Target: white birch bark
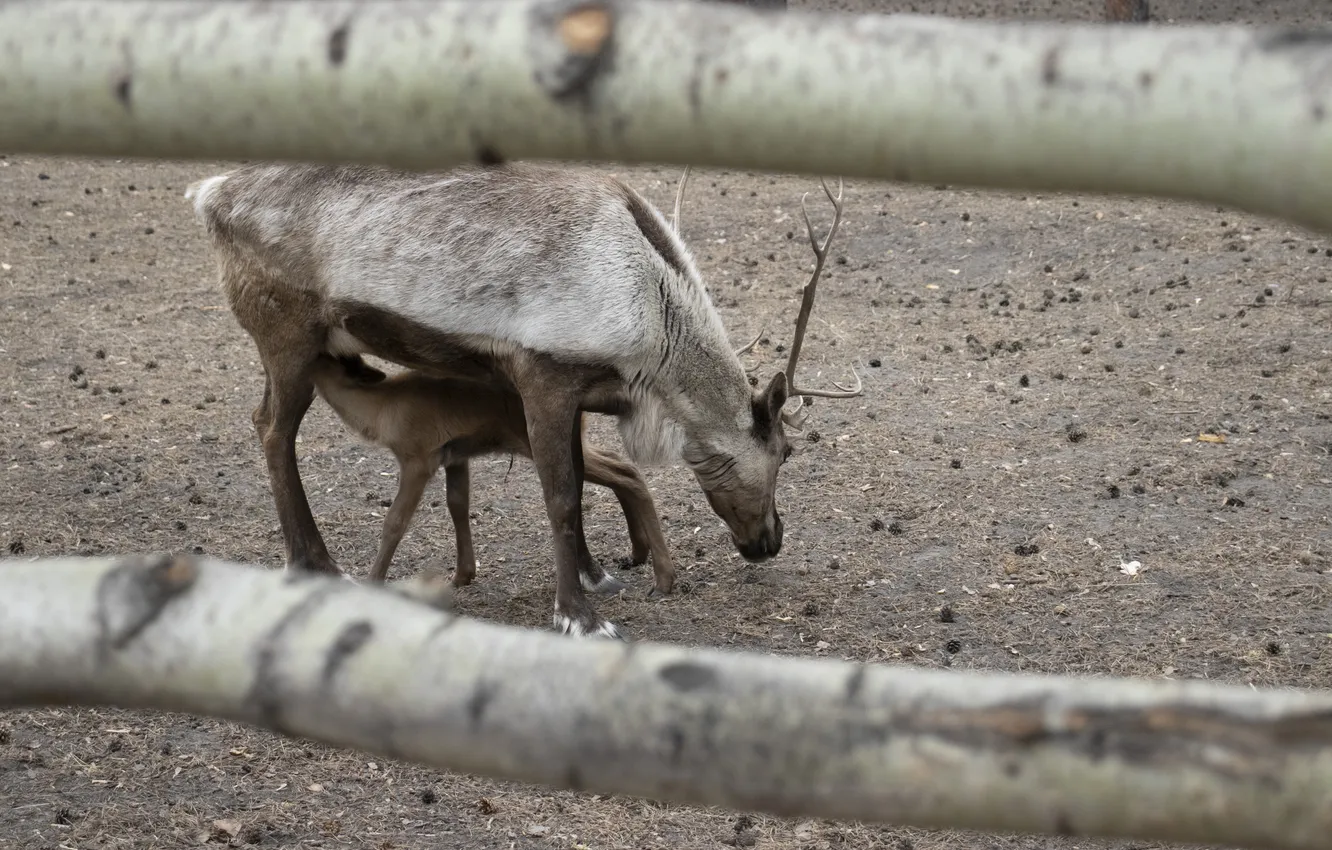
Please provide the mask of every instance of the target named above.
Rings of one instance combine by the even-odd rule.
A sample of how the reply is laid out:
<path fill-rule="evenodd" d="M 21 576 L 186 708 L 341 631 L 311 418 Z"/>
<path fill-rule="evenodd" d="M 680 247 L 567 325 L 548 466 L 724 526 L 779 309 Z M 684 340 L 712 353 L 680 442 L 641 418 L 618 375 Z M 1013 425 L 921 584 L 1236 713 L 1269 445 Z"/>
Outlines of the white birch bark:
<path fill-rule="evenodd" d="M 1215 684 L 930 671 L 899 665 L 866 665 L 644 643 L 580 640 L 458 617 L 385 590 L 318 576 L 292 576 L 219 561 L 165 558 L 0 560 L 0 707 L 83 704 L 162 709 L 232 719 L 328 743 L 448 769 L 566 788 L 795 815 L 941 827 L 1198 842 L 1257 848 L 1322 848 L 1332 833 L 1332 694 L 1252 689 Z"/>
<path fill-rule="evenodd" d="M 1234 27 L 1069 25 L 964 21 L 935 17 L 763 11 L 687 0 L 438 0 L 281 2 L 46 0 L 0 4 L 0 150 L 113 156 L 381 161 L 401 166 L 440 168 L 471 160 L 548 158 L 685 164 L 1038 190 L 1107 191 L 1201 200 L 1279 216 L 1315 228 L 1332 230 L 1332 35 Z"/>

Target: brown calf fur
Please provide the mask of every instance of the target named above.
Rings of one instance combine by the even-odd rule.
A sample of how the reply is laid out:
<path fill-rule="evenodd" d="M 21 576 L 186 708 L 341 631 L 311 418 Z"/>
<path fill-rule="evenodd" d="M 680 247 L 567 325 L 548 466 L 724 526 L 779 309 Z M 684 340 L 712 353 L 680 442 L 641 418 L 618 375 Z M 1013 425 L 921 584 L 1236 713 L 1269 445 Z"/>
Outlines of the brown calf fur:
<path fill-rule="evenodd" d="M 1105 0 L 1105 17 L 1108 22 L 1149 22 L 1149 10 L 1147 0 Z"/>
<path fill-rule="evenodd" d="M 411 369 L 389 377 L 357 357 L 318 356 L 311 377 L 317 391 L 349 429 L 367 441 L 391 450 L 399 465 L 399 489 L 384 520 L 379 548 L 371 572 L 371 581 L 384 581 L 396 550 L 417 509 L 425 489 L 441 466 L 445 469 L 446 503 L 455 528 L 457 559 L 452 584 L 463 587 L 474 580 L 476 565 L 469 515 L 470 479 L 468 459 L 482 454 L 509 453 L 532 459 L 526 416 L 520 395 L 502 384 L 433 377 Z M 585 480 L 611 489 L 622 507 L 632 543 L 631 563 L 643 564 L 651 554 L 655 583 L 652 593 L 670 594 L 676 575 L 653 500 L 638 469 L 618 454 L 589 445 L 583 419 L 583 459 Z M 589 559 L 580 565 L 582 582 L 589 591 L 616 592 L 625 586 Z"/>

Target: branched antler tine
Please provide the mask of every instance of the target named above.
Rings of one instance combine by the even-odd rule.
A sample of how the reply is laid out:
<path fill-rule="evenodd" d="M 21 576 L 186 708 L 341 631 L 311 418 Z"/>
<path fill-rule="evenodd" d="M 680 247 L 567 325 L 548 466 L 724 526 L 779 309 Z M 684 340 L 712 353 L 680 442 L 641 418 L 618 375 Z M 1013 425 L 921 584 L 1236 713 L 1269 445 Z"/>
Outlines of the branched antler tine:
<path fill-rule="evenodd" d="M 804 430 L 804 426 L 807 421 L 807 416 L 802 412 L 792 413 L 782 412 L 782 420 L 785 425 L 799 432 Z"/>
<path fill-rule="evenodd" d="M 860 396 L 863 391 L 863 383 L 859 374 L 853 369 L 853 374 L 856 379 L 855 387 L 849 387 L 837 382 L 831 382 L 838 390 L 816 390 L 799 388 L 793 385 L 789 392 L 789 396 L 798 396 L 832 398 L 850 398 Z"/>
<path fill-rule="evenodd" d="M 765 333 L 765 329 L 761 328 L 757 335 L 749 342 L 745 345 L 735 350 L 735 355 L 738 357 L 753 350 L 753 349 Z"/>
<path fill-rule="evenodd" d="M 692 167 L 687 165 L 679 179 L 672 218 L 672 228 L 678 235 L 679 229 L 679 223 L 685 187 Z"/>
<path fill-rule="evenodd" d="M 835 197 L 824 180 L 820 180 L 825 192 L 834 209 L 834 218 L 826 237 L 820 246 L 805 203 L 808 193 L 802 197 L 801 207 L 812 249 L 815 255 L 815 268 L 803 291 L 803 296 L 786 370 L 788 384 L 794 387 L 794 375 L 816 294 L 816 288 L 825 263 L 828 249 L 839 227 L 843 210 L 842 200 L 844 191 L 843 179 L 839 176 L 839 189 Z M 791 390 L 788 395 L 819 395 L 816 393 Z"/>

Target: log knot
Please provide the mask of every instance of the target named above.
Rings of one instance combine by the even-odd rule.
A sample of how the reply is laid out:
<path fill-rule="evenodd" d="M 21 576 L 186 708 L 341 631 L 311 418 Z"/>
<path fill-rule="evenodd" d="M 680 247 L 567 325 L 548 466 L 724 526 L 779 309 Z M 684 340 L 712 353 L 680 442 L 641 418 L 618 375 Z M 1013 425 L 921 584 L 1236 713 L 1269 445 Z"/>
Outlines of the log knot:
<path fill-rule="evenodd" d="M 604 0 L 554 0 L 534 6 L 532 13 L 532 38 L 529 50 L 535 66 L 534 76 L 537 83 L 550 97 L 558 101 L 579 100 L 586 102 L 595 82 L 611 68 L 617 11 L 613 4 Z"/>
<path fill-rule="evenodd" d="M 99 653 L 105 656 L 124 649 L 164 612 L 169 604 L 193 585 L 199 572 L 196 562 L 189 557 L 165 555 L 154 557 L 134 557 L 117 564 L 100 580 L 97 591 L 98 643 Z"/>

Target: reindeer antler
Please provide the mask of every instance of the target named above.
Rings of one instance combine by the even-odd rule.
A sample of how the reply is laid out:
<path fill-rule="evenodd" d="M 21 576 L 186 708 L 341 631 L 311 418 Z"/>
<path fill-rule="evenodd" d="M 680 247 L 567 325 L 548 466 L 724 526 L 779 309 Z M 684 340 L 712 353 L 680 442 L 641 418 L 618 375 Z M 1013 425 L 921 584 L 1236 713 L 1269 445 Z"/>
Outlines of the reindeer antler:
<path fill-rule="evenodd" d="M 691 171 L 691 166 L 686 165 L 677 185 L 677 190 L 671 222 L 672 228 L 678 235 L 682 205 L 686 184 Z M 761 328 L 758 334 L 749 342 L 734 352 L 737 357 L 752 351 L 764 334 L 766 330 Z"/>
<path fill-rule="evenodd" d="M 857 384 L 851 388 L 833 381 L 836 390 L 812 390 L 798 387 L 795 382 L 795 372 L 804 337 L 815 299 L 817 284 L 825 264 L 828 249 L 839 227 L 843 209 L 843 180 L 839 177 L 839 191 L 835 197 L 823 179 L 821 184 L 834 209 L 834 219 L 821 246 L 809 217 L 805 201 L 809 193 L 801 197 L 801 207 L 812 249 L 815 256 L 815 267 L 810 279 L 803 288 L 803 297 L 786 369 L 787 379 L 789 384 L 788 397 L 804 397 L 849 398 L 862 395 L 863 386 L 860 376 L 852 369 Z M 805 417 L 801 414 L 782 413 L 783 422 L 796 429 L 803 428 Z"/>
<path fill-rule="evenodd" d="M 685 187 L 692 167 L 687 165 L 684 170 L 678 184 L 671 224 L 674 231 L 679 232 L 679 222 Z"/>

